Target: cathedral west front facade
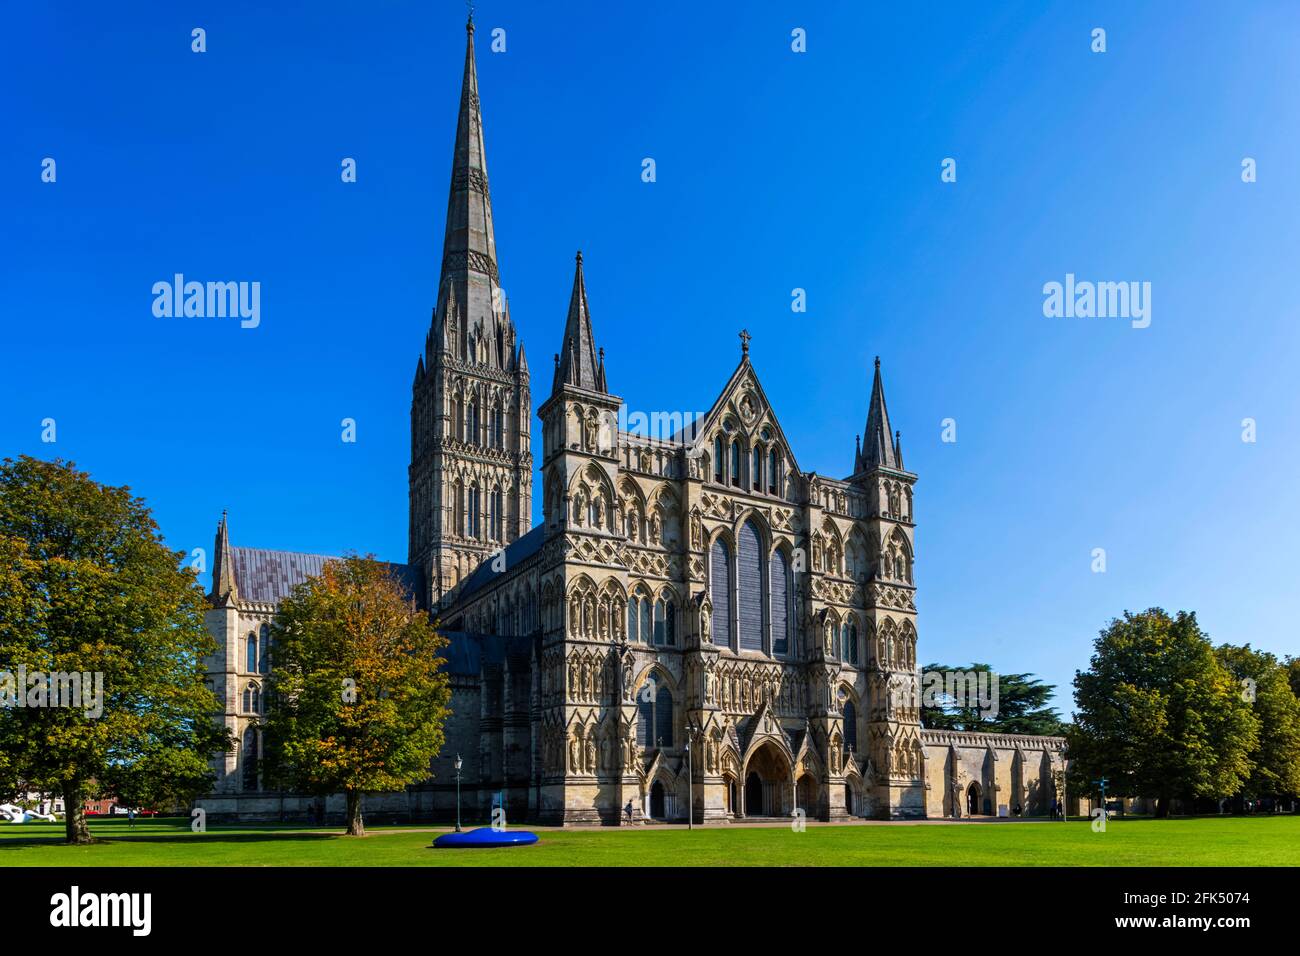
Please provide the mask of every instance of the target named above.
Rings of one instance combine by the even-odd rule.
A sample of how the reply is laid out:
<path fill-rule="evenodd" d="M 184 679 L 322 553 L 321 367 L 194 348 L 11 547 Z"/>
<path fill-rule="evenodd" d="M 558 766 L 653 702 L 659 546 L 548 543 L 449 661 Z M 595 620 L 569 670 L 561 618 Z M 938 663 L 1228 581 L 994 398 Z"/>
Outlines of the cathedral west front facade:
<path fill-rule="evenodd" d="M 445 818 L 455 811 L 457 754 L 463 759 L 461 790 L 468 818 L 480 819 L 499 801 L 510 818 L 562 825 L 693 819 L 708 823 L 754 818 L 911 818 L 1048 812 L 1064 750 L 1059 738 L 925 731 L 919 723 L 913 474 L 905 468 L 899 434 L 892 430 L 879 360 L 863 408 L 865 426 L 842 479 L 802 470 L 750 357 L 749 336 L 742 332 L 738 359 L 708 412 L 669 434 L 645 435 L 620 429 L 618 384 L 608 380 L 578 253 L 564 326 L 551 361 L 542 363 L 535 447 L 531 370 L 501 287 L 471 22 L 467 42 L 437 301 L 412 384 L 408 562 L 392 570 L 451 640 L 446 654 L 453 692 L 446 748 L 423 785 L 367 798 L 367 814 L 404 819 Z M 238 748 L 218 761 L 216 789 L 200 803 L 219 818 L 286 819 L 341 810 L 341 799 L 269 792 L 259 776 L 261 688 L 271 655 L 266 636 L 277 603 L 328 560 L 324 556 L 232 546 L 225 515 L 218 530 L 209 626 L 221 647 L 207 667 Z M 540 471 L 541 524 L 532 525 L 534 471 Z"/>

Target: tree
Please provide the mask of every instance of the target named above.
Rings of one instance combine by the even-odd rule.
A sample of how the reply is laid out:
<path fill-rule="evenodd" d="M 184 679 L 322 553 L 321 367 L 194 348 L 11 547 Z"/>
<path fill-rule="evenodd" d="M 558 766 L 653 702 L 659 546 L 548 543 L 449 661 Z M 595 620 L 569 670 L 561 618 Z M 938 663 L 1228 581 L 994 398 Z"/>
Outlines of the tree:
<path fill-rule="evenodd" d="M 1251 764 L 1250 774 L 1241 788 L 1241 795 L 1251 798 L 1300 794 L 1300 703 L 1288 680 L 1288 669 L 1271 653 L 1251 650 L 1249 643 L 1243 647 L 1224 644 L 1215 649 L 1219 660 L 1236 679 L 1242 699 L 1251 705 L 1259 724 L 1259 733 L 1256 745 L 1249 753 Z"/>
<path fill-rule="evenodd" d="M 369 557 L 327 562 L 321 575 L 300 584 L 280 606 L 272 625 L 263 768 L 268 778 L 290 788 L 321 794 L 343 791 L 347 800 L 348 834 L 365 836 L 361 797 L 365 791 L 397 790 L 428 778 L 432 760 L 442 748 L 450 694 L 448 679 L 437 652 L 447 643 L 385 565 Z"/>
<path fill-rule="evenodd" d="M 66 809 L 66 833 L 69 843 L 92 842 L 82 812 L 91 788 L 114 795 L 147 788 L 160 799 L 186 801 L 211 786 L 210 757 L 228 745 L 227 735 L 212 719 L 219 705 L 204 680 L 203 656 L 216 648 L 204 625 L 205 598 L 192 572 L 179 568 L 184 553 L 167 550 L 147 505 L 127 488 L 101 485 L 67 461 L 45 462 L 25 456 L 0 462 L 0 672 L 0 692 L 13 706 L 0 708 L 0 771 L 38 790 L 62 793 Z M 170 768 L 165 782 L 153 778 L 159 765 Z"/>
<path fill-rule="evenodd" d="M 944 729 L 998 733 L 1054 736 L 1064 734 L 1065 726 L 1056 710 L 1048 704 L 1055 691 L 1055 686 L 1046 684 L 1027 673 L 998 675 L 997 713 L 987 715 L 974 700 L 956 701 L 945 692 L 932 707 L 923 701 L 921 716 L 923 726 L 929 729 Z M 923 669 L 923 674 L 956 673 L 992 674 L 991 666 L 981 663 L 972 663 L 969 667 L 957 668 L 932 663 Z"/>
<path fill-rule="evenodd" d="M 1249 754 L 1257 746 L 1258 722 L 1232 674 L 1220 662 L 1192 612 L 1179 612 L 1174 618 L 1158 607 L 1136 614 L 1127 612 L 1099 634 L 1088 671 L 1075 672 L 1076 719 L 1068 735 L 1071 760 L 1071 786 L 1091 787 L 1093 779 L 1108 777 L 1110 793 L 1129 796 L 1156 795 L 1156 816 L 1168 816 L 1170 799 L 1235 793 L 1250 772 Z"/>
<path fill-rule="evenodd" d="M 1300 698 L 1300 657 L 1294 657 L 1288 656 L 1285 661 L 1285 667 L 1289 683 L 1293 693 Z"/>

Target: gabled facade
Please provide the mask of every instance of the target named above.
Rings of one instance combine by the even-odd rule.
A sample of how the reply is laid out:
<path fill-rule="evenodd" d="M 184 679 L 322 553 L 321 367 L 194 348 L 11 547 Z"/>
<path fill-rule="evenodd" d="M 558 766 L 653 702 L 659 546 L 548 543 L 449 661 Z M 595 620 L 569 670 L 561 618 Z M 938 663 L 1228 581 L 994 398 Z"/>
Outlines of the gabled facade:
<path fill-rule="evenodd" d="M 529 810 L 544 822 L 610 822 L 631 819 L 683 817 L 689 798 L 702 821 L 760 816 L 787 817 L 798 808 L 812 818 L 924 816 L 924 763 L 917 708 L 912 493 L 915 476 L 903 469 L 896 435 L 883 461 L 856 450 L 854 473 L 842 481 L 802 472 L 751 361 L 746 335 L 740 362 L 709 412 L 686 433 L 666 441 L 617 432 L 618 398 L 609 392 L 579 259 L 551 395 L 539 409 L 543 438 L 543 523 L 523 569 L 509 548 L 497 573 L 483 573 L 446 612 L 449 627 L 473 633 L 500 631 L 509 595 L 523 583 L 541 607 L 536 629 L 539 765 L 529 797 Z M 868 411 L 868 436 L 874 444 L 889 427 L 878 367 Z M 689 740 L 695 783 L 687 787 Z"/>

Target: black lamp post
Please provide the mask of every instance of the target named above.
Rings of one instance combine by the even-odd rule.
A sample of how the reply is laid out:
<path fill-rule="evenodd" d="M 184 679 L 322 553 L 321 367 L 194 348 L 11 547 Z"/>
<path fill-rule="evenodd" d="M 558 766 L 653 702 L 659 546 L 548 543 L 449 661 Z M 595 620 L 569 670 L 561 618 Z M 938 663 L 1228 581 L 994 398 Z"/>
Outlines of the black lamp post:
<path fill-rule="evenodd" d="M 461 780 L 462 760 L 461 755 L 457 753 L 454 763 L 454 768 L 456 772 L 457 792 L 457 805 L 456 832 L 461 832 Z"/>
<path fill-rule="evenodd" d="M 700 731 L 693 721 L 688 721 L 686 729 L 686 737 L 688 764 L 688 830 L 693 830 L 693 743 Z"/>

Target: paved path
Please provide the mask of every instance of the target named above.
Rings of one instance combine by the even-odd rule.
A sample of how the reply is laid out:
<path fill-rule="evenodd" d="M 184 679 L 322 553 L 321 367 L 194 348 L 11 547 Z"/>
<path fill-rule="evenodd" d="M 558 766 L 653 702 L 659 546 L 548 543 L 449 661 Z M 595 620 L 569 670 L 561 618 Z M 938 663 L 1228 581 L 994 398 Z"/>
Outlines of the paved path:
<path fill-rule="evenodd" d="M 979 817 L 958 819 L 946 818 L 934 818 L 914 820 L 868 820 L 858 819 L 839 822 L 805 821 L 807 827 L 902 826 L 1040 824 L 1056 822 L 1046 818 L 1008 818 Z M 701 829 L 762 828 L 790 827 L 792 821 L 781 818 L 764 818 L 756 820 L 734 821 L 721 824 L 695 825 Z M 595 832 L 607 832 L 619 829 L 611 826 L 586 826 L 580 827 L 538 826 L 522 823 L 508 824 L 508 828 L 529 830 L 537 832 L 559 831 L 580 832 L 587 830 Z M 454 825 L 424 827 L 373 827 L 368 832 L 378 834 L 401 833 L 441 833 L 453 831 Z M 687 830 L 687 823 L 649 823 L 629 825 L 630 829 L 647 830 Z M 331 833 L 343 833 L 345 827 L 301 829 L 294 832 Z M 462 824 L 463 829 L 468 830 L 484 825 L 467 822 Z"/>

